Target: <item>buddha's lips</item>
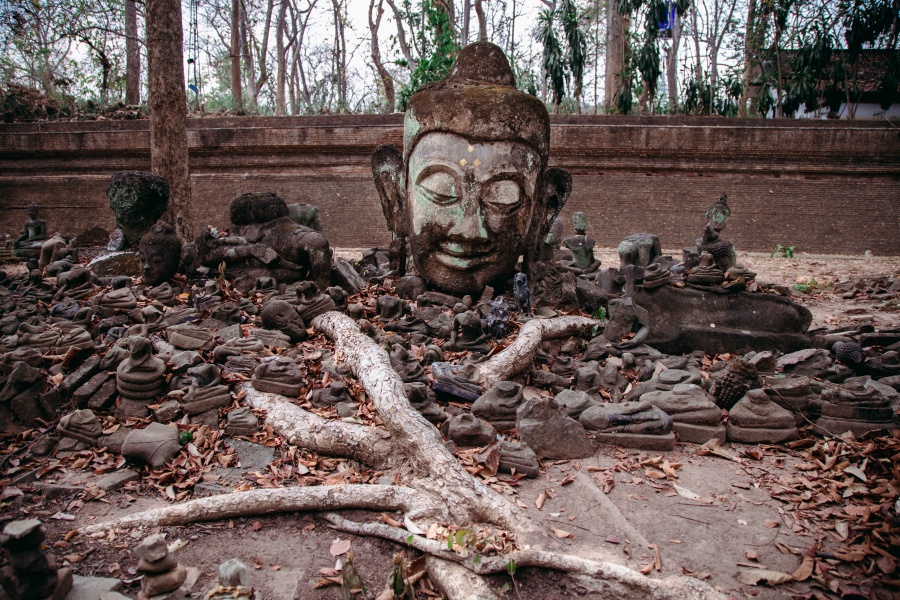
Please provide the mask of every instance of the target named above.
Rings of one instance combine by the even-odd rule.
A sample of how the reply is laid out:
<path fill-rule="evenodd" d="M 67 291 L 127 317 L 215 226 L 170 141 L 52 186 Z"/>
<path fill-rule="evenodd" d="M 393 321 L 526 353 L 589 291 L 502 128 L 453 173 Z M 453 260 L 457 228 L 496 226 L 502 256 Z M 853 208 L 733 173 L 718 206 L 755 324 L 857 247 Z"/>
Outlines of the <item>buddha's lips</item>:
<path fill-rule="evenodd" d="M 440 243 L 440 250 L 435 253 L 435 259 L 448 268 L 467 270 L 492 260 L 493 254 L 492 249 L 488 246 L 482 245 L 476 246 L 451 242 Z"/>

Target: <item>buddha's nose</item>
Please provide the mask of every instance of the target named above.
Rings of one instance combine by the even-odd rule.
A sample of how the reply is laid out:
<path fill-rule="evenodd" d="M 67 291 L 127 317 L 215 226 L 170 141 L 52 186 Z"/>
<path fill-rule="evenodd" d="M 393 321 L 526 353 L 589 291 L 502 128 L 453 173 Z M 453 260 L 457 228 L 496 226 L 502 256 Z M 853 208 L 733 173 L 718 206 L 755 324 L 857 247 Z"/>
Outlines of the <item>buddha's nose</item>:
<path fill-rule="evenodd" d="M 475 243 L 489 241 L 488 233 L 485 227 L 485 220 L 484 213 L 477 199 L 471 198 L 466 201 L 462 204 L 463 210 L 449 234 L 452 237 L 462 240 Z"/>

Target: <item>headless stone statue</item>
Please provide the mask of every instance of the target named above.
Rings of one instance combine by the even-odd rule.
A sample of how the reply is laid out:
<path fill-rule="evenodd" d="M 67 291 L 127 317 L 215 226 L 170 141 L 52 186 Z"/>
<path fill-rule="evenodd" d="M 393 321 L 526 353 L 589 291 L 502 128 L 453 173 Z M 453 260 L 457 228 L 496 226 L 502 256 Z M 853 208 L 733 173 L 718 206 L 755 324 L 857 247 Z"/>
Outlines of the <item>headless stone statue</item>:
<path fill-rule="evenodd" d="M 230 214 L 235 233 L 226 236 L 207 230 L 198 237 L 194 244 L 192 269 L 203 266 L 216 270 L 223 261 L 226 265 L 226 273 L 230 278 L 244 275 L 254 278 L 270 275 L 282 283 L 289 283 L 306 279 L 314 280 L 320 289 L 325 289 L 331 285 L 331 252 L 327 239 L 318 232 L 298 224 L 291 220 L 287 206 L 283 200 L 273 193 L 254 194 L 248 193 L 234 199 L 231 204 Z"/>
<path fill-rule="evenodd" d="M 586 275 L 595 272 L 601 264 L 599 260 L 595 259 L 593 252 L 595 244 L 594 240 L 586 234 L 587 224 L 587 216 L 582 212 L 576 212 L 573 216 L 573 226 L 576 234 L 562 241 L 562 245 L 573 253 L 573 262 L 562 267 L 578 275 Z"/>

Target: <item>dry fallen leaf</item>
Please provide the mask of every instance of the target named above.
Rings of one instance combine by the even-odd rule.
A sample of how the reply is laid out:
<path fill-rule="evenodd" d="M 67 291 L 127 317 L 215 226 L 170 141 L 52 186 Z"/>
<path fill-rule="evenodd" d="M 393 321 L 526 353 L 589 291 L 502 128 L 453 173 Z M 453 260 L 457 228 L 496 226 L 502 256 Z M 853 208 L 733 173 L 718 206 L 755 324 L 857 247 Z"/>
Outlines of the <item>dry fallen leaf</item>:
<path fill-rule="evenodd" d="M 558 528 L 550 527 L 551 531 L 556 537 L 561 538 L 570 538 L 574 539 L 574 535 L 569 532 Z"/>
<path fill-rule="evenodd" d="M 765 520 L 763 524 L 764 524 L 764 527 L 769 528 L 775 528 L 779 526 L 779 522 L 771 520 Z"/>
<path fill-rule="evenodd" d="M 673 483 L 673 487 L 678 494 L 683 497 L 688 499 L 695 500 L 699 499 L 700 497 L 699 495 L 677 484 Z"/>
<path fill-rule="evenodd" d="M 349 539 L 336 539 L 332 544 L 329 551 L 332 556 L 339 556 L 344 554 L 350 550 L 351 543 Z"/>
<path fill-rule="evenodd" d="M 426 532 L 419 527 L 406 515 L 404 518 L 404 524 L 407 530 L 411 533 L 415 535 L 425 535 Z"/>
<path fill-rule="evenodd" d="M 761 582 L 769 585 L 779 585 L 793 580 L 792 575 L 781 572 L 762 569 L 740 569 L 736 576 L 737 580 L 747 585 L 759 585 Z"/>
<path fill-rule="evenodd" d="M 745 557 L 749 560 L 758 560 L 758 555 L 756 551 L 754 550 L 747 550 L 745 553 Z"/>
<path fill-rule="evenodd" d="M 538 510 L 541 510 L 544 503 L 547 497 L 546 491 L 542 491 L 537 498 L 535 502 L 535 505 Z"/>
<path fill-rule="evenodd" d="M 815 559 L 810 556 L 805 556 L 801 564 L 793 574 L 793 579 L 797 581 L 804 581 L 812 575 L 815 565 Z"/>

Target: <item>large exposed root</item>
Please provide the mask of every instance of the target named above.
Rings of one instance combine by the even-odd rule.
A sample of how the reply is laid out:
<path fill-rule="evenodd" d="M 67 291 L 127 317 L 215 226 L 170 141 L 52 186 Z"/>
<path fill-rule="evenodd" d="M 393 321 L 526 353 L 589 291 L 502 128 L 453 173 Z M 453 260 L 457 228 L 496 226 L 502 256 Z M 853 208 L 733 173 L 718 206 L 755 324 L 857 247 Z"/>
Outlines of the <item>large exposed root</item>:
<path fill-rule="evenodd" d="M 506 380 L 519 373 L 528 369 L 532 365 L 535 353 L 542 340 L 546 340 L 587 334 L 599 321 L 579 316 L 562 316 L 551 319 L 532 319 L 522 326 L 514 342 L 505 349 L 480 366 L 480 384 L 486 389 L 501 381 Z"/>
<path fill-rule="evenodd" d="M 447 549 L 446 544 L 419 536 L 412 536 L 405 530 L 379 523 L 360 523 L 346 519 L 334 513 L 329 513 L 323 517 L 338 530 L 353 534 L 378 537 L 409 546 L 426 554 L 463 565 L 470 571 L 479 575 L 506 572 L 511 563 L 518 569 L 522 567 L 536 567 L 553 569 L 600 581 L 603 592 L 608 592 L 608 598 L 629 599 L 660 598 L 684 600 L 718 600 L 724 597 L 708 585 L 698 580 L 678 577 L 659 580 L 649 578 L 634 570 L 619 564 L 590 560 L 567 554 L 540 550 L 520 550 L 498 556 L 479 556 L 472 552 L 458 553 Z"/>
<path fill-rule="evenodd" d="M 500 495 L 471 476 L 448 450 L 438 430 L 410 405 L 405 395 L 402 380 L 390 364 L 388 354 L 361 331 L 353 320 L 338 312 L 327 312 L 312 320 L 313 326 L 335 340 L 336 358 L 345 360 L 362 384 L 392 438 L 392 448 L 395 455 L 404 457 L 408 465 L 407 474 L 413 487 L 430 490 L 441 495 L 454 519 L 460 522 L 488 522 L 510 529 L 522 524 L 521 510 Z"/>
<path fill-rule="evenodd" d="M 250 383 L 245 383 L 238 387 L 238 391 L 244 394 L 242 402 L 253 408 L 266 410 L 266 422 L 290 443 L 323 455 L 351 458 L 377 469 L 387 469 L 392 458 L 393 446 L 390 434 L 384 429 L 326 419 L 305 410 L 289 402 L 286 397 L 276 394 L 257 391 Z"/>
<path fill-rule="evenodd" d="M 109 521 L 94 524 L 81 528 L 80 532 L 86 534 L 118 528 L 125 529 L 147 527 L 183 525 L 199 522 L 283 512 L 354 509 L 441 514 L 440 507 L 426 494 L 406 487 L 377 485 L 348 484 L 344 485 L 267 489 L 263 489 L 206 497 L 143 512 L 131 514 Z"/>

